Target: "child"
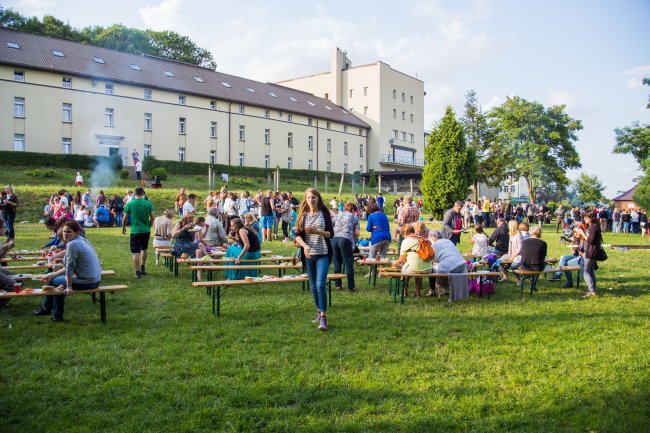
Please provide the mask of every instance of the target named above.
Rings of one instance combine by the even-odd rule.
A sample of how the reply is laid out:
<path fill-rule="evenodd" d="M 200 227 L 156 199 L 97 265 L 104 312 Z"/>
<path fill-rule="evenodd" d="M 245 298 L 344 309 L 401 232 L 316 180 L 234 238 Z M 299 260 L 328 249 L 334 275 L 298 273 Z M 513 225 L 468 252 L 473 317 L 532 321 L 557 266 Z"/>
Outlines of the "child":
<path fill-rule="evenodd" d="M 488 239 L 487 235 L 483 232 L 483 228 L 480 224 L 475 227 L 475 233 L 470 241 L 473 246 L 472 252 L 472 256 L 482 257 L 488 254 Z"/>
<path fill-rule="evenodd" d="M 90 208 L 87 208 L 85 211 L 83 227 L 89 228 L 94 227 L 93 213 L 92 212 Z"/>

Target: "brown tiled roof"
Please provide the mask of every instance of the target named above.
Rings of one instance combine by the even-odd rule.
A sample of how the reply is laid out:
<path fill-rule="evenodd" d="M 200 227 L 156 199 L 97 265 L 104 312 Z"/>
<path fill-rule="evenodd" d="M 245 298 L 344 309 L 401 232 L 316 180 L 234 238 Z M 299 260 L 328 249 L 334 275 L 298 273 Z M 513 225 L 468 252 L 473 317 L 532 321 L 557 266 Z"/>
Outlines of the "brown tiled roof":
<path fill-rule="evenodd" d="M 263 83 L 215 71 L 197 66 L 150 56 L 130 54 L 65 40 L 46 37 L 17 31 L 12 29 L 0 28 L 0 64 L 9 65 L 60 73 L 65 75 L 78 76 L 165 90 L 275 109 L 290 113 L 298 113 L 310 117 L 319 118 L 367 129 L 369 125 L 348 111 L 326 100 L 301 91 L 270 83 Z M 8 43 L 17 43 L 20 49 L 9 48 Z M 62 52 L 65 57 L 58 57 L 53 54 L 54 50 Z M 93 58 L 101 58 L 104 63 L 97 63 Z M 174 77 L 166 76 L 163 71 L 169 71 Z M 134 70 L 130 65 L 137 65 L 141 70 Z M 203 82 L 197 81 L 194 77 L 200 78 Z M 226 83 L 231 87 L 226 87 L 221 83 Z"/>
<path fill-rule="evenodd" d="M 634 201 L 633 196 L 637 186 L 634 186 L 633 188 L 613 199 L 615 201 Z"/>

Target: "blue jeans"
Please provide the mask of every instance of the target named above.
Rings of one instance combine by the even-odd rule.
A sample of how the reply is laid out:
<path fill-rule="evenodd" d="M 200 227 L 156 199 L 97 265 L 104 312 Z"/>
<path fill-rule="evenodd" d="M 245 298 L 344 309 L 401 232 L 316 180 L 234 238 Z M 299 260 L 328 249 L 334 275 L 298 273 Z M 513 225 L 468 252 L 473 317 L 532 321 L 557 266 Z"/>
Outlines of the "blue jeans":
<path fill-rule="evenodd" d="M 484 227 L 485 227 L 489 228 L 491 223 L 491 218 L 490 220 L 491 214 L 490 212 L 484 212 L 483 215 L 484 223 Z"/>
<path fill-rule="evenodd" d="M 115 213 L 115 217 L 116 227 L 121 227 L 123 218 L 123 211 L 116 211 Z"/>
<path fill-rule="evenodd" d="M 15 230 L 14 225 L 15 217 L 15 213 L 11 212 L 3 212 L 3 218 L 5 221 L 6 229 L 7 233 L 6 234 L 8 239 L 15 239 Z"/>
<path fill-rule="evenodd" d="M 632 222 L 632 233 L 633 233 L 637 234 L 640 233 L 640 225 L 638 221 L 636 222 Z"/>
<path fill-rule="evenodd" d="M 596 259 L 589 259 L 585 258 L 584 263 L 584 280 L 587 286 L 587 290 L 590 292 L 596 292 L 596 284 L 595 267 L 597 263 Z"/>
<path fill-rule="evenodd" d="M 331 242 L 333 250 L 334 273 L 341 273 L 342 263 L 345 263 L 345 271 L 347 278 L 348 289 L 350 290 L 355 289 L 354 269 L 353 250 L 354 247 L 352 241 L 346 238 L 340 237 L 334 237 Z M 341 279 L 337 279 L 335 282 L 336 287 L 342 287 Z"/>
<path fill-rule="evenodd" d="M 327 255 L 319 255 L 310 257 L 305 259 L 306 268 L 310 286 L 316 307 L 320 312 L 325 313 L 327 310 L 327 289 L 326 284 L 329 265 L 329 260 Z"/>
<path fill-rule="evenodd" d="M 570 255 L 565 255 L 560 258 L 559 267 L 570 266 L 575 266 L 579 265 L 580 267 L 579 273 L 584 272 L 583 263 L 582 257 L 578 256 Z M 564 271 L 567 281 L 567 285 L 572 285 L 572 271 Z M 557 272 L 554 276 L 561 276 L 561 272 Z"/>
<path fill-rule="evenodd" d="M 628 222 L 624 222 L 623 225 L 623 233 L 629 233 L 630 231 L 630 223 Z"/>
<path fill-rule="evenodd" d="M 42 307 L 45 310 L 53 312 L 53 316 L 62 320 L 64 313 L 64 304 L 66 295 L 59 295 L 55 296 L 49 295 L 45 297 Z M 77 290 L 91 290 L 100 286 L 100 282 L 89 284 L 76 283 L 73 281 L 72 289 Z M 50 281 L 50 285 L 57 287 L 61 285 L 66 286 L 66 279 L 65 274 L 54 278 Z"/>

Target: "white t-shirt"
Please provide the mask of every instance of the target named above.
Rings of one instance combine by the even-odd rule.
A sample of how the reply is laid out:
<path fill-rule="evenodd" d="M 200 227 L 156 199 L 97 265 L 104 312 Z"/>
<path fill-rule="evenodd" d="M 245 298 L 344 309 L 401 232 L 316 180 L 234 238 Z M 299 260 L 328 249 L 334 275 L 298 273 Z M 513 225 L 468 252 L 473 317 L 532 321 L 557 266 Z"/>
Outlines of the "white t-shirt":
<path fill-rule="evenodd" d="M 333 208 L 337 208 L 338 205 L 336 200 L 334 199 L 332 199 L 330 203 L 330 207 Z"/>
<path fill-rule="evenodd" d="M 77 175 L 76 178 L 76 182 L 83 183 L 83 177 L 81 175 Z"/>
<path fill-rule="evenodd" d="M 142 162 L 140 161 L 138 161 L 135 166 L 135 170 L 138 171 L 142 171 Z"/>
<path fill-rule="evenodd" d="M 194 206 L 187 200 L 183 205 L 183 214 L 193 213 L 194 211 Z"/>
<path fill-rule="evenodd" d="M 227 197 L 224 201 L 224 212 L 229 216 L 236 216 L 237 212 L 235 208 L 235 204 L 237 204 L 229 197 Z"/>
<path fill-rule="evenodd" d="M 477 232 L 472 238 L 474 242 L 472 251 L 472 255 L 476 256 L 480 256 L 482 257 L 488 254 L 488 239 L 487 235 L 483 233 L 479 234 Z"/>

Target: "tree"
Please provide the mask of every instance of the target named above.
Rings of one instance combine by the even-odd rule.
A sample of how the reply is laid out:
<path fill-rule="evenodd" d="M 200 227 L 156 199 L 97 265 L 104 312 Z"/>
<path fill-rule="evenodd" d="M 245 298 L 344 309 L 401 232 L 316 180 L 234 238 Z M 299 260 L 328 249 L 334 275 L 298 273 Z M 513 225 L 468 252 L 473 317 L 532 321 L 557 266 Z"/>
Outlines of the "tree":
<path fill-rule="evenodd" d="M 605 201 L 603 194 L 605 188 L 601 181 L 597 177 L 596 175 L 590 176 L 589 174 L 582 172 L 575 181 L 575 189 L 579 199 L 582 203 L 594 205 Z"/>
<path fill-rule="evenodd" d="M 186 36 L 183 36 L 171 31 L 163 31 L 157 32 L 148 30 L 147 33 L 150 39 L 153 48 L 157 51 L 159 56 L 166 58 L 197 65 L 211 69 L 216 69 L 217 65 L 209 51 L 199 47 Z"/>
<path fill-rule="evenodd" d="M 650 158 L 642 162 L 642 168 L 646 174 L 641 180 L 636 189 L 633 196 L 634 202 L 642 208 L 647 210 L 650 209 Z"/>
<path fill-rule="evenodd" d="M 475 90 L 471 90 L 466 94 L 465 111 L 461 120 L 470 154 L 468 163 L 473 166 L 470 170 L 477 175 L 470 181 L 474 188 L 474 200 L 478 201 L 478 184 L 484 183 L 490 186 L 498 186 L 505 178 L 506 159 L 501 147 L 494 139 L 494 133 L 487 116 L 482 110 L 478 102 Z"/>
<path fill-rule="evenodd" d="M 640 125 L 639 122 L 634 122 L 629 126 L 615 129 L 616 139 L 616 144 L 612 152 L 619 154 L 631 154 L 636 160 L 643 170 L 643 162 L 650 157 L 650 124 Z M 643 78 L 642 84 L 650 86 L 650 78 Z M 646 107 L 650 110 L 650 101 Z"/>
<path fill-rule="evenodd" d="M 467 165 L 468 159 L 468 150 L 461 124 L 456 119 L 455 114 L 450 106 L 447 106 L 445 114 L 438 125 L 432 131 L 425 149 L 425 165 L 422 176 L 421 188 L 424 198 L 425 207 L 432 212 L 436 218 L 441 219 L 445 211 L 451 207 L 455 201 L 467 197 L 469 185 L 476 175 Z"/>
<path fill-rule="evenodd" d="M 579 156 L 574 144 L 577 139 L 576 132 L 582 128 L 581 122 L 568 116 L 564 111 L 565 105 L 559 105 L 546 108 L 540 103 L 528 101 L 520 97 L 507 97 L 506 102 L 492 110 L 490 115 L 495 131 L 495 140 L 503 149 L 504 154 L 508 156 L 509 162 L 505 174 L 524 177 L 531 195 L 531 200 L 535 201 L 537 188 L 560 189 L 565 188 L 570 182 L 566 174 L 567 169 L 581 168 Z"/>

